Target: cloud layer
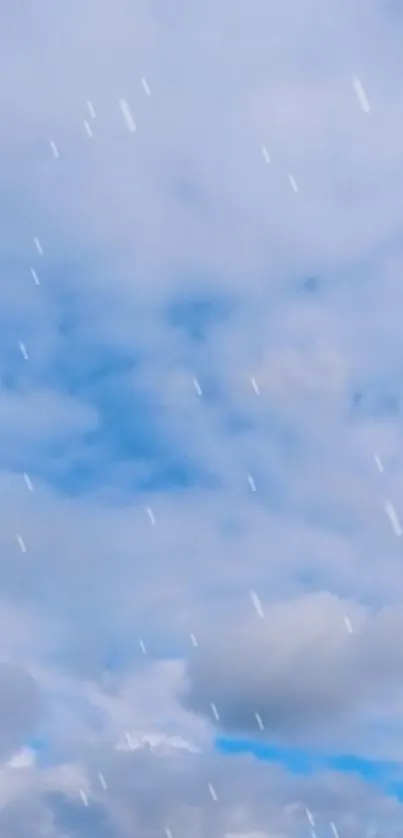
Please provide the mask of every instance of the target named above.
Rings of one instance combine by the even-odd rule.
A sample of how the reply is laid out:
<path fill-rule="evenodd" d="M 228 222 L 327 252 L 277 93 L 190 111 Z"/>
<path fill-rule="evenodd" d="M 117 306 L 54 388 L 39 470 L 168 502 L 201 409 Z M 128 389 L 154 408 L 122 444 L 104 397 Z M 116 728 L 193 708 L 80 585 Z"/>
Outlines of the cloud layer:
<path fill-rule="evenodd" d="M 3 280 L 0 302 L 0 776 L 0 832 L 16 838 L 35 832 L 52 838 L 141 835 L 203 838 L 236 834 L 298 838 L 307 827 L 304 805 L 316 812 L 318 838 L 334 823 L 345 838 L 382 831 L 398 838 L 402 814 L 397 792 L 402 758 L 402 666 L 403 590 L 401 569 L 400 504 L 403 489 L 401 275 L 402 12 L 394 0 L 262 0 L 182 3 L 75 0 L 1 1 L 0 254 Z M 264 765 L 250 754 L 221 754 L 214 745 L 216 736 L 248 738 L 249 745 L 328 755 L 329 761 L 310 776 L 296 775 L 288 763 Z M 390 786 L 371 787 L 367 777 L 344 776 L 337 758 L 346 753 L 396 767 Z M 127 731 L 138 743 L 164 741 L 166 746 L 116 751 Z M 137 130 L 129 132 L 119 100 L 127 101 Z M 265 618 L 257 614 L 249 591 L 260 598 Z M 173 748 L 172 740 L 193 743 L 195 749 Z"/>

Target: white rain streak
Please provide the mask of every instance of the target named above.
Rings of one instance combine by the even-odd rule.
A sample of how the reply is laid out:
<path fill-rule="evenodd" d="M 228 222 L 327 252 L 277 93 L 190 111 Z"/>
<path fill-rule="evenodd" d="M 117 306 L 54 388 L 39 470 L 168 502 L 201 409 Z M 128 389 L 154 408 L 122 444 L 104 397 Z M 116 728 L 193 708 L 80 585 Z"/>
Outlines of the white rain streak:
<path fill-rule="evenodd" d="M 125 734 L 129 749 L 132 750 L 134 749 L 132 738 L 129 732 L 126 731 Z"/>
<path fill-rule="evenodd" d="M 190 633 L 190 638 L 193 646 L 196 648 L 198 647 L 198 643 L 194 634 L 192 633 Z"/>
<path fill-rule="evenodd" d="M 28 360 L 28 354 L 24 343 L 20 342 L 19 345 L 20 350 L 22 355 L 25 360 Z"/>
<path fill-rule="evenodd" d="M 119 106 L 121 111 L 128 130 L 132 133 L 136 132 L 136 126 L 129 104 L 125 99 L 121 98 L 119 101 Z"/>
<path fill-rule="evenodd" d="M 379 456 L 375 451 L 374 453 L 374 460 L 380 473 L 384 473 L 384 467 L 382 462 Z"/>
<path fill-rule="evenodd" d="M 264 729 L 264 727 L 260 714 L 256 712 L 255 715 L 256 720 L 261 731 L 265 730 Z"/>
<path fill-rule="evenodd" d="M 141 82 L 142 85 L 145 92 L 147 96 L 151 96 L 151 92 L 145 77 L 142 77 Z"/>
<path fill-rule="evenodd" d="M 317 838 L 317 835 L 315 829 L 312 827 L 310 828 L 311 838 Z"/>
<path fill-rule="evenodd" d="M 89 112 L 92 119 L 95 119 L 96 117 L 95 111 L 94 109 L 91 101 L 87 100 L 87 107 Z"/>
<path fill-rule="evenodd" d="M 27 487 L 29 491 L 33 492 L 33 486 L 28 474 L 26 473 L 24 473 L 24 479 Z"/>
<path fill-rule="evenodd" d="M 358 101 L 361 108 L 365 113 L 369 113 L 371 109 L 369 102 L 362 84 L 360 80 L 356 76 L 353 79 L 353 87 Z"/>
<path fill-rule="evenodd" d="M 21 536 L 22 535 L 17 535 L 16 538 L 22 552 L 25 553 L 27 552 L 27 549 L 25 544 Z"/>
<path fill-rule="evenodd" d="M 108 787 L 103 774 L 100 772 L 98 773 L 98 778 L 101 785 L 104 790 L 107 790 Z"/>
<path fill-rule="evenodd" d="M 155 526 L 156 524 L 156 520 L 153 512 L 151 508 L 147 506 L 146 509 L 146 511 L 152 525 Z"/>
<path fill-rule="evenodd" d="M 212 799 L 216 802 L 218 801 L 218 797 L 214 788 L 212 784 L 210 783 L 209 782 L 208 786 Z"/>
<path fill-rule="evenodd" d="M 145 646 L 143 641 L 140 637 L 138 640 L 138 641 L 140 648 L 143 654 L 145 655 L 147 654 Z"/>
<path fill-rule="evenodd" d="M 37 251 L 40 255 L 43 255 L 43 249 L 39 240 L 36 236 L 35 238 L 34 236 L 33 241 Z"/>
<path fill-rule="evenodd" d="M 83 791 L 85 790 L 80 789 L 80 793 L 79 791 L 80 797 L 85 807 L 88 807 L 88 799 L 86 793 Z"/>
<path fill-rule="evenodd" d="M 198 381 L 194 376 L 193 381 L 193 383 L 197 394 L 200 398 L 202 395 L 202 390 Z"/>
<path fill-rule="evenodd" d="M 249 592 L 252 603 L 257 613 L 260 618 L 264 618 L 264 613 L 262 605 L 259 598 L 257 594 L 254 590 L 252 590 Z"/>
<path fill-rule="evenodd" d="M 288 176 L 290 184 L 294 192 L 297 193 L 298 191 L 298 187 L 294 178 L 290 173 Z"/>
<path fill-rule="evenodd" d="M 314 828 L 316 824 L 312 813 L 308 808 L 305 808 L 305 812 L 311 828 Z"/>
<path fill-rule="evenodd" d="M 263 156 L 267 164 L 271 162 L 271 160 L 266 147 L 265 145 L 262 145 L 261 148 Z"/>
<path fill-rule="evenodd" d="M 390 501 L 386 501 L 384 504 L 384 510 L 390 521 L 395 534 L 399 538 L 403 533 L 397 513 L 394 507 Z"/>
<path fill-rule="evenodd" d="M 84 120 L 84 127 L 87 134 L 89 138 L 91 138 L 93 137 L 93 133 L 90 125 L 89 124 L 87 120 Z"/>
<path fill-rule="evenodd" d="M 37 286 L 41 285 L 36 271 L 31 265 L 30 270 L 31 274 L 34 281 Z"/>
<path fill-rule="evenodd" d="M 210 702 L 210 706 L 212 710 L 214 716 L 217 721 L 221 720 L 220 719 L 219 714 L 217 710 L 216 706 L 214 702 Z"/>
<path fill-rule="evenodd" d="M 256 492 L 256 485 L 252 475 L 248 474 L 248 481 L 251 488 L 252 492 Z"/>
<path fill-rule="evenodd" d="M 59 158 L 59 152 L 55 143 L 53 142 L 55 141 L 50 141 L 50 143 L 49 143 L 55 159 Z"/>
<path fill-rule="evenodd" d="M 353 632 L 353 630 L 351 622 L 347 616 L 345 614 L 344 617 L 344 622 L 349 633 L 352 634 Z"/>
<path fill-rule="evenodd" d="M 173 838 L 173 836 L 171 830 L 169 828 L 165 827 L 165 833 L 167 837 L 168 838 Z"/>
<path fill-rule="evenodd" d="M 258 396 L 260 395 L 260 391 L 257 383 L 255 378 L 253 376 L 250 378 L 250 382 L 254 391 Z"/>
<path fill-rule="evenodd" d="M 333 834 L 334 838 L 340 838 L 340 836 L 337 828 L 334 822 L 330 821 L 329 824 L 331 830 Z"/>

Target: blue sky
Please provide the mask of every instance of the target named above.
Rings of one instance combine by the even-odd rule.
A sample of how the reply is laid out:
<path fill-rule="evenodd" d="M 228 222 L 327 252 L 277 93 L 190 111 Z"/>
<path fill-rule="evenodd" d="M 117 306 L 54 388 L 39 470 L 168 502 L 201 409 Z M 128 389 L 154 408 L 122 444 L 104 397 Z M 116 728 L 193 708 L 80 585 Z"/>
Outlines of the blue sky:
<path fill-rule="evenodd" d="M 398 4 L 376 0 L 273 0 L 180 2 L 44 0 L 1 2 L 1 154 L 0 455 L 1 459 L 0 596 L 0 832 L 14 838 L 34 832 L 56 838 L 141 835 L 204 838 L 310 835 L 304 807 L 314 812 L 318 838 L 336 825 L 342 838 L 385 832 L 398 838 L 402 812 L 403 590 L 401 522 L 403 518 L 402 359 L 402 14 Z"/>
<path fill-rule="evenodd" d="M 403 800 L 402 766 L 397 763 L 389 763 L 382 761 L 371 760 L 348 754 L 328 755 L 296 749 L 270 746 L 270 744 L 258 743 L 253 741 L 219 738 L 216 742 L 216 746 L 221 753 L 228 755 L 251 753 L 258 759 L 272 763 L 277 763 L 284 766 L 291 773 L 309 776 L 325 769 L 343 773 L 357 775 L 369 782 L 379 785 L 386 794 L 395 795 L 399 800 Z M 396 775 L 401 781 L 396 781 Z"/>

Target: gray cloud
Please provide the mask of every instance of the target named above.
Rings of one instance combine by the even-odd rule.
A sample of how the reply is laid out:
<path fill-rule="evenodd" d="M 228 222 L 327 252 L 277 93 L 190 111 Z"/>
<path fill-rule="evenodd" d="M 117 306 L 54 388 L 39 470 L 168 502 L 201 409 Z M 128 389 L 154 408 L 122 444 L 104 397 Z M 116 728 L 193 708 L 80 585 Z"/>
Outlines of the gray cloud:
<path fill-rule="evenodd" d="M 0 758 L 5 758 L 22 745 L 34 734 L 41 719 L 43 708 L 42 699 L 36 683 L 33 677 L 23 669 L 10 663 L 0 663 Z"/>
<path fill-rule="evenodd" d="M 395 691 L 403 688 L 403 654 L 400 640 L 403 628 L 403 613 L 400 609 L 386 608 L 375 614 L 341 602 L 329 594 L 320 594 L 267 606 L 266 618 L 240 622 L 226 631 L 208 634 L 188 661 L 187 670 L 188 685 L 183 699 L 185 706 L 212 719 L 210 702 L 214 702 L 220 715 L 220 727 L 226 731 L 261 735 L 256 719 L 257 712 L 265 725 L 267 738 L 275 735 L 289 739 L 296 735 L 310 737 L 315 730 L 332 730 L 331 734 L 356 713 L 387 706 Z M 348 632 L 344 619 L 346 612 L 353 627 L 353 634 Z"/>
<path fill-rule="evenodd" d="M 305 805 L 313 811 L 319 829 L 329 832 L 329 820 L 334 821 L 345 838 L 359 838 L 371 825 L 382 823 L 397 838 L 401 821 L 401 804 L 384 797 L 361 781 L 332 774 L 306 778 L 290 775 L 281 768 L 261 763 L 248 757 L 224 759 L 211 752 L 198 756 L 172 753 L 163 757 L 157 753 L 117 754 L 98 743 L 96 749 L 83 748 L 80 759 L 88 778 L 83 780 L 83 770 L 71 764 L 68 790 L 65 775 L 58 769 L 34 770 L 18 783 L 15 778 L 11 799 L 0 811 L 0 828 L 11 838 L 25 838 L 34 828 L 41 834 L 58 837 L 72 834 L 90 838 L 96 829 L 102 838 L 117 835 L 125 838 L 133 835 L 133 830 L 157 838 L 169 827 L 173 836 L 184 838 L 190 834 L 196 838 L 220 838 L 227 833 L 248 833 L 252 832 L 296 838 L 307 828 Z M 85 782 L 90 806 L 84 809 L 78 793 L 80 782 Z M 106 791 L 101 788 L 96 775 L 101 765 L 108 787 Z M 209 783 L 215 789 L 217 800 L 210 798 Z M 12 789 L 12 779 L 8 777 L 8 787 Z"/>

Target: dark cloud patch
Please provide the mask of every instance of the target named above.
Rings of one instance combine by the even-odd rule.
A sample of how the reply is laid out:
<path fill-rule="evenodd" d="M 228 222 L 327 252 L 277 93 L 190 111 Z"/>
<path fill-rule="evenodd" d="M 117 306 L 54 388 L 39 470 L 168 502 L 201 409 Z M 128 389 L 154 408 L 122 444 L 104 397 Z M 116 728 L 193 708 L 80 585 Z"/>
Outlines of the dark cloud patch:
<path fill-rule="evenodd" d="M 5 758 L 18 748 L 25 744 L 28 738 L 32 736 L 36 729 L 42 715 L 42 699 L 36 683 L 32 676 L 25 670 L 9 663 L 0 663 L 0 758 Z"/>
<path fill-rule="evenodd" d="M 84 809 L 80 800 L 74 801 L 62 794 L 51 794 L 46 797 L 45 802 L 48 808 L 52 811 L 55 824 L 61 836 L 66 833 L 81 838 L 93 834 L 98 836 L 98 838 L 114 838 L 114 833 L 112 825 L 110 824 L 104 807 L 100 803 Z"/>
<path fill-rule="evenodd" d="M 319 284 L 317 277 L 311 276 L 304 281 L 304 286 L 305 290 L 311 292 L 309 293 L 314 293 L 318 290 Z"/>
<path fill-rule="evenodd" d="M 319 594 L 273 606 L 267 610 L 265 620 L 254 619 L 225 634 L 207 637 L 187 663 L 187 688 L 182 700 L 186 707 L 214 721 L 210 703 L 215 702 L 223 731 L 259 735 L 256 713 L 260 715 L 265 727 L 264 735 L 288 738 L 345 722 L 370 701 L 381 701 L 403 683 L 403 650 L 400 640 L 403 630 L 403 612 L 399 609 L 386 609 L 375 615 L 349 607 L 353 633 L 348 632 L 343 604 L 330 594 Z"/>

